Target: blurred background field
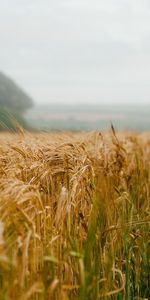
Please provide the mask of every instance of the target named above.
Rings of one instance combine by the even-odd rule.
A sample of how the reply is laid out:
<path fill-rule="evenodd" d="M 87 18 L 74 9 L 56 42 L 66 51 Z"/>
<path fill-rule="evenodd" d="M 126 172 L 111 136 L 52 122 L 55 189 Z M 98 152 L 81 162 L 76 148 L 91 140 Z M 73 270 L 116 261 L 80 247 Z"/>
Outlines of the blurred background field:
<path fill-rule="evenodd" d="M 39 104 L 30 97 L 28 95 L 21 87 L 10 78 L 1 72 L 0 75 L 0 130 L 15 130 L 15 122 L 17 122 L 26 129 L 33 131 L 39 130 L 46 131 L 56 130 L 63 131 L 72 131 L 109 130 L 111 122 L 115 126 L 116 130 L 132 130 L 138 132 L 146 131 L 150 130 L 150 120 L 149 115 L 150 109 L 150 105 L 146 104 L 137 104 L 136 106 L 133 104 L 95 104 L 89 103 L 85 104 L 81 103 L 75 104 L 76 103 L 68 104 L 51 104 L 53 103 L 45 104 Z"/>
<path fill-rule="evenodd" d="M 61 130 L 78 131 L 83 130 L 87 131 L 94 130 L 110 130 L 110 125 L 112 122 L 117 130 L 132 130 L 137 132 L 146 131 L 150 131 L 150 105 L 139 105 L 117 104 L 112 105 L 78 104 L 66 105 L 48 104 L 46 105 L 37 105 L 30 109 L 25 116 L 27 121 L 32 125 L 30 126 L 43 130 Z"/>
<path fill-rule="evenodd" d="M 49 103 L 39 104 L 30 97 L 21 87 L 10 78 L 2 73 L 0 73 L 0 130 L 15 130 L 15 122 L 17 122 L 26 129 L 33 131 L 39 130 L 46 131 L 56 130 L 63 131 L 84 131 L 97 130 L 106 131 L 110 129 L 111 122 L 115 126 L 116 130 L 120 131 L 126 130 L 138 132 L 146 131 L 150 131 L 150 117 L 149 119 L 150 108 L 150 104 L 115 104 L 117 103 L 109 104 L 99 104 L 85 103 L 57 104 Z"/>

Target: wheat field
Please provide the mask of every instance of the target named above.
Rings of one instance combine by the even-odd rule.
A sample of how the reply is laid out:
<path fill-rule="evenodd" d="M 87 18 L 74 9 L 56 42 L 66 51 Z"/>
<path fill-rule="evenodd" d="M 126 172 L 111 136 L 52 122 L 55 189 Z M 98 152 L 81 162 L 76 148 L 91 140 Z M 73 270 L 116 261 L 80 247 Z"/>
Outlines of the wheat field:
<path fill-rule="evenodd" d="M 87 300 L 108 299 L 143 300 L 150 299 L 150 133 L 136 134 L 128 132 L 122 133 L 116 133 L 113 127 L 110 132 L 104 133 L 97 132 L 85 133 L 29 133 L 19 130 L 17 134 L 5 133 L 0 133 L 0 289 L 0 300 L 25 300 L 29 299 L 42 300 L 48 299 L 57 300 Z"/>

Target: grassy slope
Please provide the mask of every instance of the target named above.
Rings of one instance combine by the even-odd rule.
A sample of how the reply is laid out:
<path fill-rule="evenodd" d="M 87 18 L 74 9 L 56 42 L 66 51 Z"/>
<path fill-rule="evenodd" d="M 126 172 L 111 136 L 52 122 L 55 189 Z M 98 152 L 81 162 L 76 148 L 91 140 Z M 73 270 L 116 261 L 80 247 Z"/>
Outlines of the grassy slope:
<path fill-rule="evenodd" d="M 5 134 L 0 135 L 0 225 L 0 299 L 13 299 L 17 300 L 36 299 L 42 300 L 47 299 L 61 300 L 76 299 L 84 300 L 111 299 L 149 299 L 150 276 L 150 162 L 150 135 L 116 134 L 112 128 L 112 132 L 102 135 L 98 132 L 83 134 L 37 134 L 33 135 L 20 133 L 15 135 Z"/>

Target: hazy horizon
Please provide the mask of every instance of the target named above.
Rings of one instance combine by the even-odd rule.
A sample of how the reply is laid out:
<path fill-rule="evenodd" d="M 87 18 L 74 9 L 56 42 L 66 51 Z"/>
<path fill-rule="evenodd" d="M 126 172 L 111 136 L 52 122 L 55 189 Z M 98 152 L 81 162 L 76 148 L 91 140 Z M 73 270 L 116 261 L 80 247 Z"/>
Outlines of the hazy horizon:
<path fill-rule="evenodd" d="M 61 104 L 49 104 L 45 105 L 43 104 L 35 105 L 35 106 L 26 113 L 26 118 L 33 128 L 38 128 L 41 130 L 78 130 L 76 131 L 85 130 L 85 131 L 92 130 L 109 130 L 112 122 L 114 127 L 118 130 L 127 130 L 146 131 L 150 131 L 150 120 L 149 116 L 150 106 L 138 105 L 130 105 L 124 104 L 116 105 L 112 104 L 110 105 L 104 104 L 102 105 L 98 104 L 94 105 L 74 104 L 67 105 Z"/>
<path fill-rule="evenodd" d="M 95 0 L 55 0 L 51 1 L 45 0 L 21 0 L 4 1 L 0 0 L 1 7 L 0 14 L 0 33 L 1 43 L 0 70 L 13 79 L 34 99 L 35 103 L 42 103 L 49 104 L 53 103 L 62 104 L 88 103 L 101 104 L 118 104 L 122 103 L 133 104 L 149 104 L 150 102 L 150 25 L 150 1 L 146 0 L 107 0 L 103 1 Z"/>
<path fill-rule="evenodd" d="M 79 103 L 77 102 L 61 102 L 63 103 L 55 102 L 35 102 L 33 103 L 33 107 L 31 109 L 33 108 L 33 110 L 36 106 L 41 107 L 39 106 L 49 107 L 53 107 L 53 106 L 57 107 L 61 106 L 60 107 L 64 106 L 69 107 L 87 107 L 85 106 L 91 107 L 89 106 L 100 107 L 112 107 L 110 106 L 117 107 L 131 107 L 135 108 L 135 106 L 140 107 L 150 107 L 150 102 L 146 102 L 144 103 L 140 102 L 136 103 L 129 102 L 105 102 L 107 103 L 101 102 L 84 102 L 80 101 Z M 85 105 L 86 103 L 86 106 Z"/>

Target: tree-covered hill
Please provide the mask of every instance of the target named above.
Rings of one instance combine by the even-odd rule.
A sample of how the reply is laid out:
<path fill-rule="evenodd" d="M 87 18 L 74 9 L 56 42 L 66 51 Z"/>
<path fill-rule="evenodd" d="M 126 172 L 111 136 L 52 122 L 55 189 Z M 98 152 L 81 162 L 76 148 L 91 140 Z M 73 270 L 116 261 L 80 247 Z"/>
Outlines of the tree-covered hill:
<path fill-rule="evenodd" d="M 31 107 L 32 107 L 33 103 L 32 99 L 11 79 L 5 75 L 1 72 L 0 73 L 0 130 L 8 128 L 13 128 L 14 126 L 14 119 L 19 122 L 22 126 L 26 127 L 26 123 L 23 117 L 24 112 Z"/>

